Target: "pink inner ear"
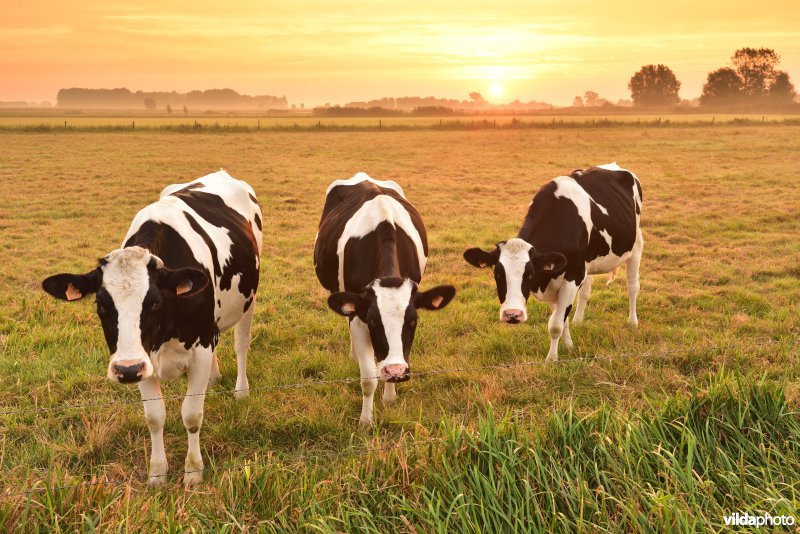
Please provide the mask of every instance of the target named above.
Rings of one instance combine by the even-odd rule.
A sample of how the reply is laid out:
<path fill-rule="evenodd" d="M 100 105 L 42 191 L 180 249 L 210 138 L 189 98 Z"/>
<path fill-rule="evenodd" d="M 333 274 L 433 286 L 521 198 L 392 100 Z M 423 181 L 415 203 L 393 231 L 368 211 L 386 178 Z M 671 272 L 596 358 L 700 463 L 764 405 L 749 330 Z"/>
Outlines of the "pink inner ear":
<path fill-rule="evenodd" d="M 180 295 L 184 294 L 188 292 L 192 289 L 192 283 L 189 281 L 179 284 L 176 288 L 176 295 Z"/>
<path fill-rule="evenodd" d="M 480 267 L 482 268 L 487 266 L 488 265 L 484 262 L 480 262 Z"/>
<path fill-rule="evenodd" d="M 444 297 L 440 296 L 436 296 L 432 298 L 431 302 L 434 308 L 438 308 L 440 306 L 444 299 Z"/>
<path fill-rule="evenodd" d="M 68 301 L 76 300 L 82 298 L 82 293 L 69 282 L 65 292 L 66 297 Z"/>
<path fill-rule="evenodd" d="M 552 263 L 545 265 L 544 268 L 545 271 L 550 271 L 554 270 L 555 265 Z"/>
<path fill-rule="evenodd" d="M 347 302 L 342 305 L 342 312 L 346 314 L 354 313 L 356 309 L 355 305 L 351 302 Z"/>

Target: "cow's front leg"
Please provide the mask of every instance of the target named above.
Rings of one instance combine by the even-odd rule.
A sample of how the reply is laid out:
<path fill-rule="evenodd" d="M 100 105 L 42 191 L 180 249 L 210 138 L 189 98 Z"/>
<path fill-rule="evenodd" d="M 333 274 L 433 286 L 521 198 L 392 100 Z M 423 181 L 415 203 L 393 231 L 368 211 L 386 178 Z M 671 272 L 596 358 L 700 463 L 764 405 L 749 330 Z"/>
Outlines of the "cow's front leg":
<path fill-rule="evenodd" d="M 155 487 L 165 483 L 168 470 L 168 465 L 164 447 L 163 430 L 165 422 L 165 406 L 159 382 L 154 376 L 141 381 L 138 385 L 143 402 L 146 423 L 150 432 L 151 444 L 151 451 L 148 475 L 148 486 Z"/>
<path fill-rule="evenodd" d="M 184 485 L 189 486 L 202 482 L 204 465 L 201 454 L 199 437 L 203 419 L 203 408 L 212 365 L 213 349 L 209 347 L 196 346 L 188 370 L 188 384 L 187 393 L 182 406 L 182 418 L 188 434 L 188 449 L 185 464 Z"/>
<path fill-rule="evenodd" d="M 360 426 L 371 426 L 373 422 L 373 410 L 374 394 L 377 387 L 378 373 L 374 357 L 374 353 L 367 325 L 355 316 L 350 321 L 350 330 L 352 346 L 355 350 L 359 365 L 361 381 L 362 399 L 362 407 L 360 421 Z"/>
<path fill-rule="evenodd" d="M 575 299 L 578 288 L 577 283 L 570 281 L 565 281 L 559 291 L 556 304 L 551 308 L 553 310 L 548 322 L 548 331 L 550 335 L 550 349 L 546 358 L 545 362 L 555 362 L 558 358 L 558 345 L 560 339 L 564 333 L 569 312 Z M 571 346 L 571 337 L 569 337 L 569 342 Z M 565 337 L 565 344 L 568 342 Z"/>
<path fill-rule="evenodd" d="M 396 384 L 391 382 L 385 382 L 382 400 L 384 404 L 389 405 L 393 404 L 396 400 L 397 396 L 396 391 Z"/>
<path fill-rule="evenodd" d="M 587 303 L 590 297 L 593 280 L 593 276 L 587 275 L 579 288 L 576 309 L 573 318 L 573 324 L 578 324 L 584 320 L 584 315 Z"/>

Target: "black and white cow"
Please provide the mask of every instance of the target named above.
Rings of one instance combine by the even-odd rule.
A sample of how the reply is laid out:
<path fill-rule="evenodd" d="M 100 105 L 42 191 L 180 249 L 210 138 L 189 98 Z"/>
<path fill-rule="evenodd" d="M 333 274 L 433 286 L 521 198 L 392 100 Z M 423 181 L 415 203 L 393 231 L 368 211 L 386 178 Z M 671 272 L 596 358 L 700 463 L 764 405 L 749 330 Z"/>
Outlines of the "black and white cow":
<path fill-rule="evenodd" d="M 138 384 L 151 437 L 152 451 L 149 469 L 149 485 L 165 483 L 168 468 L 163 439 L 165 408 L 159 381 L 188 375 L 188 388 L 182 407 L 182 418 L 188 433 L 188 450 L 185 462 L 184 484 L 191 485 L 201 481 L 203 466 L 199 440 L 205 394 L 209 383 L 219 379 L 220 374 L 215 351 L 220 333 L 235 326 L 235 350 L 237 357 L 236 398 L 246 397 L 249 390 L 246 365 L 259 271 L 262 242 L 262 215 L 252 187 L 221 170 L 188 183 L 172 185 L 163 190 L 158 201 L 144 208 L 136 215 L 121 247 L 100 259 L 96 268 L 86 274 L 59 274 L 43 280 L 43 289 L 56 298 L 71 301 L 96 293 L 97 311 L 111 355 L 107 375 L 113 382 Z"/>
<path fill-rule="evenodd" d="M 332 310 L 348 318 L 351 338 L 351 356 L 359 362 L 363 399 L 360 419 L 361 425 L 371 425 L 373 421 L 373 398 L 379 378 L 385 382 L 383 400 L 388 405 L 396 400 L 395 383 L 408 380 L 410 376 L 409 355 L 417 324 L 417 309 L 439 310 L 448 304 L 455 294 L 455 288 L 448 285 L 438 286 L 424 292 L 417 290 L 427 263 L 428 249 L 426 231 L 419 213 L 405 197 L 402 189 L 396 182 L 374 180 L 362 172 L 349 179 L 334 181 L 328 188 L 315 245 L 314 260 L 317 277 L 325 288 L 331 292 L 328 303 Z"/>
<path fill-rule="evenodd" d="M 474 247 L 463 252 L 465 260 L 476 267 L 493 266 L 500 304 L 500 319 L 507 323 L 521 323 L 527 320 L 526 303 L 531 292 L 539 300 L 549 303 L 552 310 L 548 325 L 551 342 L 546 361 L 557 361 L 558 343 L 563 334 L 565 345 L 569 348 L 573 346 L 569 330 L 569 314 L 576 296 L 578 300 L 573 323 L 582 322 L 592 286 L 592 275 L 612 272 L 622 264 L 626 264 L 629 301 L 629 324 L 637 326 L 636 300 L 639 290 L 639 266 L 644 244 L 640 224 L 642 188 L 636 175 L 612 163 L 573 172 L 568 176 L 561 176 L 543 186 L 536 194 L 516 238 L 501 242 L 490 252 Z"/>

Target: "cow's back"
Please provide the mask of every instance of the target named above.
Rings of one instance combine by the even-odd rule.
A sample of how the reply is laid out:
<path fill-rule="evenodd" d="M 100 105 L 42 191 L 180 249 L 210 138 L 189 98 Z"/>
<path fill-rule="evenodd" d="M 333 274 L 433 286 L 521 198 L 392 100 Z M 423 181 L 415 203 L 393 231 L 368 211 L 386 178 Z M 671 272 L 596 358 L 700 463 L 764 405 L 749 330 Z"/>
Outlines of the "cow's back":
<path fill-rule="evenodd" d="M 418 280 L 421 276 L 428 249 L 425 229 L 418 212 L 404 196 L 402 188 L 394 182 L 374 180 L 362 172 L 350 179 L 334 181 L 328 189 L 315 243 L 314 256 L 315 271 L 322 285 L 331 292 L 344 290 L 343 285 L 360 290 L 369 281 L 377 267 L 382 241 L 390 240 L 396 243 L 399 254 L 400 274 Z M 368 267 L 362 276 L 358 275 L 347 277 L 342 273 L 353 263 Z"/>
<path fill-rule="evenodd" d="M 252 189 L 247 183 L 233 178 L 224 171 L 218 171 L 188 183 L 171 185 L 163 190 L 158 201 L 142 209 L 134 219 L 123 246 L 147 245 L 155 255 L 160 255 L 168 268 L 199 267 L 204 269 L 212 280 L 215 320 L 221 332 L 234 325 L 252 303 L 258 286 L 262 235 L 262 212 Z"/>
<path fill-rule="evenodd" d="M 633 249 L 639 229 L 642 193 L 638 179 L 628 171 L 613 164 L 573 172 L 568 176 L 562 176 L 544 185 L 536 194 L 518 236 L 534 245 L 537 250 L 563 253 L 568 259 L 568 279 L 572 270 L 583 272 L 583 265 L 607 256 L 623 257 Z"/>

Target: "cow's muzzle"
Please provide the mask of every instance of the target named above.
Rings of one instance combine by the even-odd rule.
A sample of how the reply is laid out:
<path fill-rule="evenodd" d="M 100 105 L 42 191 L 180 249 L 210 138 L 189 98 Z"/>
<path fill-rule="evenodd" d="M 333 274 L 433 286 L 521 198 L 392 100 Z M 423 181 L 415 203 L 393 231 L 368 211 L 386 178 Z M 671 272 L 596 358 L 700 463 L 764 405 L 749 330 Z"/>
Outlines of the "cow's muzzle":
<path fill-rule="evenodd" d="M 524 310 L 514 309 L 507 309 L 502 312 L 501 320 L 506 323 L 511 324 L 516 324 L 520 323 L 525 322 L 527 318 L 526 318 Z"/>
<path fill-rule="evenodd" d="M 137 363 L 130 361 L 121 361 L 112 365 L 112 371 L 118 382 L 125 384 L 135 383 L 142 380 L 146 365 L 144 361 L 141 361 Z"/>
<path fill-rule="evenodd" d="M 396 383 L 408 381 L 410 378 L 410 370 L 407 365 L 397 364 L 387 365 L 381 368 L 380 376 L 381 380 L 392 383 Z"/>

